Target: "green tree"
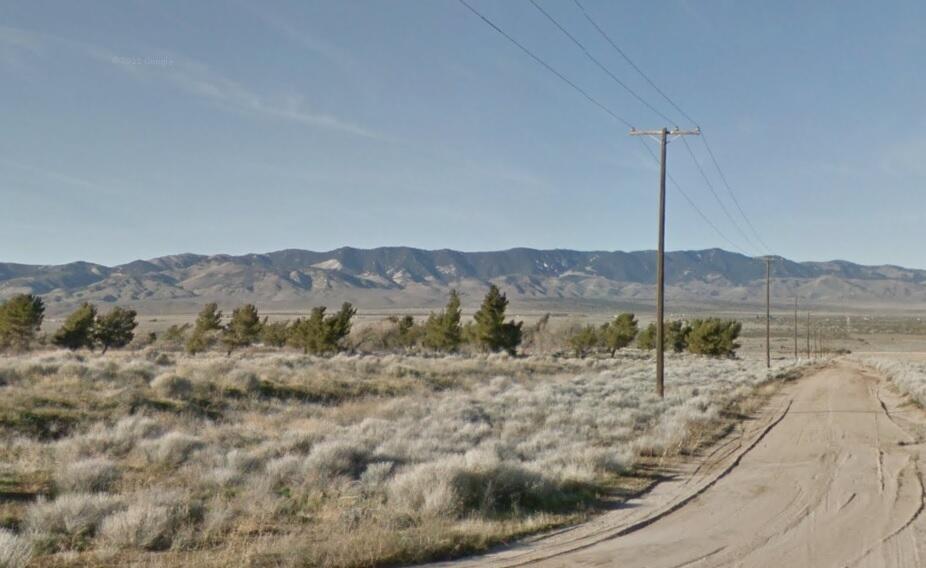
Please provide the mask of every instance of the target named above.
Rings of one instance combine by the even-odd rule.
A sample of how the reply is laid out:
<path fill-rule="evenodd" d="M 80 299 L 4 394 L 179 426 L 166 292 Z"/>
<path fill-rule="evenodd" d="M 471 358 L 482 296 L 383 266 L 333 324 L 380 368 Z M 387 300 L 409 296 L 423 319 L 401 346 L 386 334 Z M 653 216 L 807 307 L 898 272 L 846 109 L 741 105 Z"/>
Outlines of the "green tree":
<path fill-rule="evenodd" d="M 615 319 L 603 326 L 602 333 L 602 342 L 613 358 L 617 351 L 630 345 L 636 337 L 638 333 L 638 323 L 634 314 L 630 313 L 623 313 L 618 315 Z"/>
<path fill-rule="evenodd" d="M 455 352 L 459 347 L 462 340 L 462 327 L 461 323 L 462 315 L 460 296 L 457 291 L 453 289 L 445 309 L 438 313 L 431 313 L 425 325 L 426 329 L 424 341 L 425 346 L 436 351 Z"/>
<path fill-rule="evenodd" d="M 188 322 L 181 325 L 173 324 L 165 330 L 161 337 L 162 341 L 171 345 L 178 347 L 185 342 L 187 334 L 191 326 Z"/>
<path fill-rule="evenodd" d="M 680 321 L 670 321 L 665 324 L 664 348 L 671 349 L 677 353 L 686 350 L 688 345 L 688 337 L 691 331 L 691 327 L 684 322 Z M 640 332 L 637 338 L 637 344 L 639 348 L 644 349 L 651 350 L 655 349 L 656 343 L 656 323 L 652 323 Z"/>
<path fill-rule="evenodd" d="M 124 347 L 130 343 L 134 337 L 134 330 L 137 326 L 136 311 L 115 306 L 109 313 L 97 317 L 93 331 L 94 339 L 102 346 L 104 354 L 110 347 L 119 348 Z"/>
<path fill-rule="evenodd" d="M 523 322 L 504 321 L 508 301 L 506 295 L 500 292 L 497 286 L 492 285 L 485 297 L 480 308 L 474 316 L 476 341 L 485 349 L 496 351 L 504 350 L 510 354 L 515 354 L 522 338 L 522 328 Z"/>
<path fill-rule="evenodd" d="M 11 297 L 0 305 L 0 346 L 26 350 L 35 338 L 41 327 L 44 317 L 44 302 L 37 296 L 30 294 L 21 294 Z"/>
<path fill-rule="evenodd" d="M 95 341 L 95 334 L 94 329 L 97 317 L 97 310 L 94 305 L 85 302 L 67 317 L 61 326 L 55 333 L 53 337 L 53 343 L 58 346 L 73 350 L 86 347 L 92 349 Z"/>
<path fill-rule="evenodd" d="M 388 320 L 394 324 L 392 328 L 387 330 L 381 337 L 380 347 L 386 349 L 403 348 L 407 349 L 413 347 L 421 341 L 426 331 L 426 326 L 415 322 L 414 317 L 410 315 L 406 315 L 401 317 L 391 316 Z"/>
<path fill-rule="evenodd" d="M 701 319 L 691 321 L 691 331 L 688 337 L 688 349 L 691 353 L 717 357 L 733 357 L 740 346 L 736 341 L 742 329 L 741 323 L 734 320 L 727 320 L 716 318 Z"/>
<path fill-rule="evenodd" d="M 282 347 L 286 345 L 290 332 L 290 321 L 269 322 L 265 316 L 262 326 L 260 337 L 262 343 L 268 346 L 275 347 Z"/>
<path fill-rule="evenodd" d="M 215 343 L 217 334 L 222 330 L 222 319 L 223 315 L 216 303 L 207 303 L 198 314 L 193 330 L 185 345 L 187 352 L 193 354 L 204 351 L 210 347 Z"/>
<path fill-rule="evenodd" d="M 325 337 L 326 345 L 335 351 L 340 349 L 342 342 L 350 333 L 352 326 L 352 319 L 357 311 L 349 302 L 345 302 L 337 313 L 325 322 Z"/>
<path fill-rule="evenodd" d="M 208 332 L 209 331 L 217 331 L 222 329 L 222 322 L 223 314 L 218 308 L 217 303 L 208 303 L 202 308 L 197 317 L 194 329 L 198 331 Z"/>
<path fill-rule="evenodd" d="M 594 325 L 586 325 L 578 328 L 573 331 L 568 338 L 568 342 L 576 357 L 583 358 L 587 355 L 599 345 L 600 340 L 598 331 Z"/>
<path fill-rule="evenodd" d="M 304 353 L 324 354 L 342 349 L 342 340 L 349 335 L 351 328 L 351 321 L 357 310 L 349 303 L 345 302 L 336 314 L 326 315 L 326 307 L 317 307 L 313 308 L 308 318 L 295 320 L 291 326 L 290 343 L 297 347 L 303 349 Z"/>
<path fill-rule="evenodd" d="M 226 346 L 228 356 L 236 348 L 249 346 L 254 343 L 259 339 L 261 330 L 261 321 L 256 307 L 252 304 L 247 304 L 234 309 L 229 322 L 222 331 L 221 341 Z"/>

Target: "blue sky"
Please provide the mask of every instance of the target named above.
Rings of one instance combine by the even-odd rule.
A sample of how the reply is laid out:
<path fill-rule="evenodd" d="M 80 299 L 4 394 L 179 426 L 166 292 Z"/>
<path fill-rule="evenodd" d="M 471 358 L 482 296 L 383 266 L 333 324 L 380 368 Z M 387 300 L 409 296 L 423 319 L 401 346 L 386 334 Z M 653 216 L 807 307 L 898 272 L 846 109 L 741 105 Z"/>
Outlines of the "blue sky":
<path fill-rule="evenodd" d="M 0 193 L 0 261 L 58 263 L 81 259 L 110 264 L 180 252 L 233 253 L 391 245 L 482 250 L 514 247 L 638 250 L 655 247 L 657 169 L 628 130 L 520 52 L 454 0 L 370 0 L 320 2 L 7 2 L 0 5 Z M 925 3 L 915 1 L 871 2 L 608 1 L 582 0 L 584 6 L 632 59 L 702 126 L 744 210 L 772 251 L 797 260 L 846 259 L 926 267 L 923 239 L 926 169 Z M 659 128 L 664 121 L 619 88 L 526 0 L 469 2 L 618 114 L 641 128 Z M 618 76 L 666 114 L 674 112 L 597 34 L 571 0 L 537 0 Z M 722 213 L 681 142 L 669 146 L 669 171 L 722 232 L 747 252 L 757 253 Z M 733 248 L 702 220 L 678 193 L 669 191 L 669 249 Z M 732 215 L 749 235 L 699 140 L 688 141 Z"/>

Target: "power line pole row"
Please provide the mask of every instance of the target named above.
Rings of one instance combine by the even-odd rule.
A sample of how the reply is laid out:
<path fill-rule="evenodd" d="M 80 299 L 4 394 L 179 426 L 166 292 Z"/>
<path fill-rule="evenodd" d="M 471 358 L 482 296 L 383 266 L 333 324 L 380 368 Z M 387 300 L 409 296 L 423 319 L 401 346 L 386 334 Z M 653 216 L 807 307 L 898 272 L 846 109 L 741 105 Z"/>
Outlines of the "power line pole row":
<path fill-rule="evenodd" d="M 771 264 L 774 259 L 772 256 L 762 257 L 766 264 L 766 358 L 767 368 L 771 368 L 770 345 L 770 284 Z"/>

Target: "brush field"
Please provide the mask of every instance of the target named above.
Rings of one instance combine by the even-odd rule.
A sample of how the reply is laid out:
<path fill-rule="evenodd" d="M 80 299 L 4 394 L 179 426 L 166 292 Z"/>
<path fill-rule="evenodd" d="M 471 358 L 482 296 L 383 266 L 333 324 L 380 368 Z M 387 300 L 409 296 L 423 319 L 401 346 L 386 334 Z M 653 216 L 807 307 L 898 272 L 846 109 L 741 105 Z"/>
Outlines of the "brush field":
<path fill-rule="evenodd" d="M 697 449 L 728 429 L 760 386 L 795 373 L 797 367 L 781 363 L 770 374 L 759 361 L 711 359 L 672 354 L 667 361 L 667 397 L 661 401 L 653 393 L 653 360 L 648 353 L 628 349 L 613 359 L 486 355 L 432 357 L 404 355 L 343 355 L 327 358 L 254 350 L 227 357 L 216 354 L 194 356 L 148 349 L 98 354 L 49 351 L 2 358 L 0 368 L 0 566 L 360 566 L 405 564 L 473 552 L 527 534 L 584 519 L 631 492 L 646 486 L 662 459 Z"/>

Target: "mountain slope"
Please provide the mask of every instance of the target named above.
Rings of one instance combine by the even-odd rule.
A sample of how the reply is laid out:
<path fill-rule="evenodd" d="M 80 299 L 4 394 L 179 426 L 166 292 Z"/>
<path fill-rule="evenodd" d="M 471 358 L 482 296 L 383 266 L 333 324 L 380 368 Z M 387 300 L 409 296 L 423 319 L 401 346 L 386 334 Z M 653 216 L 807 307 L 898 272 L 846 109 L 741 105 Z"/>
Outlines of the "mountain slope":
<path fill-rule="evenodd" d="M 146 312 L 187 311 L 206 301 L 217 301 L 224 305 L 252 302 L 269 309 L 302 309 L 314 303 L 328 304 L 349 300 L 364 308 L 429 307 L 441 303 L 450 287 L 460 288 L 473 303 L 491 282 L 502 286 L 516 304 L 523 303 L 611 305 L 652 303 L 656 253 L 649 251 L 634 252 L 515 249 L 491 252 L 430 251 L 406 247 L 385 247 L 365 250 L 347 247 L 325 252 L 290 249 L 263 254 L 231 255 L 173 255 L 111 267 L 82 262 L 53 266 L 0 263 L 0 298 L 24 291 L 43 295 L 52 314 L 68 309 L 83 301 L 131 305 Z M 857 307 L 867 305 L 906 307 L 926 306 L 926 271 L 892 266 L 863 266 L 844 261 L 799 263 L 779 258 L 774 264 L 773 296 L 779 301 L 789 301 L 798 294 L 804 302 L 824 306 Z M 667 252 L 666 271 L 669 300 L 684 305 L 751 305 L 764 301 L 765 264 L 760 260 L 718 249 Z"/>

